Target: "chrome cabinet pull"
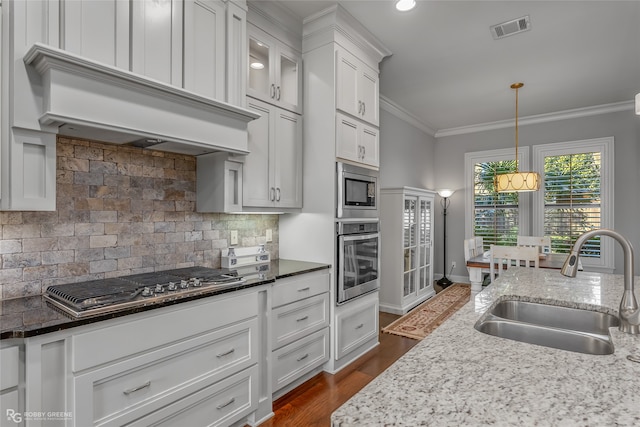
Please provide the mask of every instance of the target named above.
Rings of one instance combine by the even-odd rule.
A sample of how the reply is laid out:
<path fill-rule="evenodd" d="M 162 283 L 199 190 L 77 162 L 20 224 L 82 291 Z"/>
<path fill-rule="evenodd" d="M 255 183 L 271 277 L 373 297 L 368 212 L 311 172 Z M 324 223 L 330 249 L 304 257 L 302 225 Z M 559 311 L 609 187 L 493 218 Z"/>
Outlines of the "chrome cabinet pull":
<path fill-rule="evenodd" d="M 362 104 L 362 114 L 364 117 L 366 110 L 366 104 L 364 101 Z"/>
<path fill-rule="evenodd" d="M 359 325 L 354 328 L 356 329 L 360 329 L 365 325 L 361 323 L 360 325 L 359 323 Z"/>
<path fill-rule="evenodd" d="M 137 391 L 141 390 L 145 388 L 150 387 L 150 381 L 147 381 L 147 382 L 139 386 L 126 390 L 123 391 L 123 394 L 127 395 L 127 396 Z"/>
<path fill-rule="evenodd" d="M 362 154 L 362 159 L 364 160 L 366 156 L 366 146 L 362 146 L 363 156 Z"/>
<path fill-rule="evenodd" d="M 277 188 L 276 189 L 276 201 L 278 201 L 279 202 L 281 198 L 281 191 L 279 187 Z"/>
<path fill-rule="evenodd" d="M 276 97 L 275 96 L 276 91 L 275 84 L 271 84 L 270 89 L 270 97 L 272 98 Z"/>
<path fill-rule="evenodd" d="M 219 405 L 215 408 L 219 410 L 235 402 L 235 398 L 231 398 L 230 400 L 225 403 Z"/>
<path fill-rule="evenodd" d="M 304 288 L 299 289 L 296 291 L 301 292 L 310 290 L 310 287 L 306 287 Z"/>
<path fill-rule="evenodd" d="M 236 349 L 232 348 L 231 349 L 225 352 L 217 354 L 216 357 L 219 358 L 220 358 L 233 353 L 236 351 L 234 350 Z"/>
<path fill-rule="evenodd" d="M 359 100 L 358 103 L 358 114 L 361 114 L 362 108 L 362 101 Z"/>
<path fill-rule="evenodd" d="M 277 95 L 276 99 L 279 100 L 280 100 L 281 97 L 281 93 L 280 86 L 277 86 L 277 87 L 276 91 Z"/>
<path fill-rule="evenodd" d="M 309 354 L 307 353 L 302 356 L 298 358 L 297 357 L 297 361 L 301 361 L 307 358 L 308 358 Z"/>
<path fill-rule="evenodd" d="M 298 322 L 306 320 L 310 317 L 309 316 L 305 316 L 296 320 Z"/>
<path fill-rule="evenodd" d="M 271 201 L 274 201 L 275 199 L 275 189 L 276 188 L 272 187 L 270 189 L 270 197 L 269 197 Z"/>

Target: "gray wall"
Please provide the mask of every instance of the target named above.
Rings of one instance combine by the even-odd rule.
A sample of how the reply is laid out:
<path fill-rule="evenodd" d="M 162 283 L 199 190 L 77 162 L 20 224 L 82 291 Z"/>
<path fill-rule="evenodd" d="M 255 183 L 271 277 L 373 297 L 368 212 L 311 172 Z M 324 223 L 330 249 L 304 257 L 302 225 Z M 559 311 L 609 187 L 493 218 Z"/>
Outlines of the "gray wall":
<path fill-rule="evenodd" d="M 435 180 L 434 167 L 434 152 L 436 143 L 435 138 L 405 121 L 382 109 L 380 109 L 380 176 L 381 188 L 408 186 L 420 188 L 434 189 Z"/>
<path fill-rule="evenodd" d="M 640 247 L 640 118 L 630 111 L 530 125 L 519 126 L 519 146 L 528 146 L 613 136 L 615 157 L 614 228 L 627 237 L 636 248 Z M 464 153 L 469 152 L 503 148 L 515 147 L 514 128 L 486 131 L 438 138 L 435 150 L 434 171 L 438 188 L 452 188 L 459 190 L 452 196 L 450 208 L 447 213 L 447 264 L 457 260 L 457 268 L 453 271 L 452 276 L 468 276 L 464 263 L 463 248 L 463 241 L 465 237 L 464 208 L 465 193 L 464 184 Z M 442 215 L 436 215 L 435 257 L 436 277 L 442 274 Z M 616 273 L 621 273 L 623 264 L 622 252 L 616 244 Z M 636 272 L 640 271 L 640 257 L 636 257 L 635 264 Z"/>

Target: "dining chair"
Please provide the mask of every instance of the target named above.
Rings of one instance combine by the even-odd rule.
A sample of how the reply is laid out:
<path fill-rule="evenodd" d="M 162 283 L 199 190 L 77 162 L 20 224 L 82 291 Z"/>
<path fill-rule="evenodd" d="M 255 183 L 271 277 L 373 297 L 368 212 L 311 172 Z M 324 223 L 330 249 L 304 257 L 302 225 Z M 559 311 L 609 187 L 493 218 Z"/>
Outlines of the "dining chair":
<path fill-rule="evenodd" d="M 538 247 L 540 253 L 550 253 L 551 249 L 551 241 L 549 236 L 543 236 L 545 237 L 537 236 L 517 236 L 517 246 Z"/>
<path fill-rule="evenodd" d="M 464 240 L 464 251 L 465 263 L 470 259 L 483 254 L 484 250 L 483 243 L 483 236 L 476 236 L 471 238 Z M 483 277 L 488 276 L 489 274 L 489 269 L 484 267 L 481 271 Z M 468 267 L 468 271 L 470 272 Z"/>
<path fill-rule="evenodd" d="M 491 245 L 490 254 L 490 279 L 492 283 L 495 279 L 496 275 L 496 265 L 500 267 L 497 268 L 502 270 L 503 266 L 508 269 L 514 266 L 521 266 L 539 268 L 539 255 L 537 247 L 515 246 L 509 246 Z"/>

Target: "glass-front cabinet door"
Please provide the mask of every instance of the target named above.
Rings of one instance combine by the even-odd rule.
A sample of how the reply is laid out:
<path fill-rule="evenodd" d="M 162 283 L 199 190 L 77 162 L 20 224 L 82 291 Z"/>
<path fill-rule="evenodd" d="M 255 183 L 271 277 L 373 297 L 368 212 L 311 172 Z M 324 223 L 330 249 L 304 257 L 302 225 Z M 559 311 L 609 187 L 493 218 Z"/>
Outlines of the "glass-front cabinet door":
<path fill-rule="evenodd" d="M 432 288 L 432 253 L 431 248 L 433 239 L 432 222 L 432 218 L 433 204 L 432 200 L 420 197 L 418 201 L 419 208 L 418 213 L 419 217 L 418 222 L 419 231 L 418 246 L 418 250 L 419 258 L 417 268 L 417 290 L 419 296 Z"/>
<path fill-rule="evenodd" d="M 301 55 L 294 50 L 255 26 L 250 25 L 248 34 L 249 44 L 247 95 L 251 96 L 296 113 L 301 113 L 302 103 L 302 71 L 301 66 L 302 62 Z"/>
<path fill-rule="evenodd" d="M 409 197 L 404 199 L 403 224 L 404 268 L 403 277 L 404 282 L 403 291 L 403 297 L 407 297 L 416 293 L 416 253 L 418 248 L 417 241 L 417 205 L 418 199 L 414 197 Z"/>

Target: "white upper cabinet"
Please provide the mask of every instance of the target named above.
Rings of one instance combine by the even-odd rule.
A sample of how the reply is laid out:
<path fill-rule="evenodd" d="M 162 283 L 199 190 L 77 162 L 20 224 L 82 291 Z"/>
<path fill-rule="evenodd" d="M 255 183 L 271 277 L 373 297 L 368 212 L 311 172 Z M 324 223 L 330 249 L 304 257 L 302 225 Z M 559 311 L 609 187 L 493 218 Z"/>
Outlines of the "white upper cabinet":
<path fill-rule="evenodd" d="M 379 126 L 379 79 L 378 72 L 344 49 L 337 49 L 336 54 L 336 105 L 339 110 L 356 117 L 375 126 Z"/>
<path fill-rule="evenodd" d="M 249 46 L 247 94 L 293 112 L 300 113 L 302 108 L 302 91 L 301 68 L 302 60 L 300 54 L 270 35 L 253 25 L 249 24 Z"/>
<path fill-rule="evenodd" d="M 379 129 L 344 114 L 336 113 L 336 157 L 344 160 L 348 160 L 374 167 L 379 167 Z"/>
<path fill-rule="evenodd" d="M 199 94 L 216 99 L 225 99 L 225 5 L 219 0 L 186 0 L 184 6 L 184 88 Z"/>
<path fill-rule="evenodd" d="M 131 1 L 131 71 L 178 87 L 182 86 L 182 38 L 183 4 L 181 0 L 174 0 L 170 1 Z"/>
<path fill-rule="evenodd" d="M 302 208 L 302 119 L 299 115 L 249 97 L 247 101 L 247 108 L 260 114 L 260 118 L 249 123 L 249 147 L 250 154 L 245 157 L 243 168 L 243 208 Z"/>

